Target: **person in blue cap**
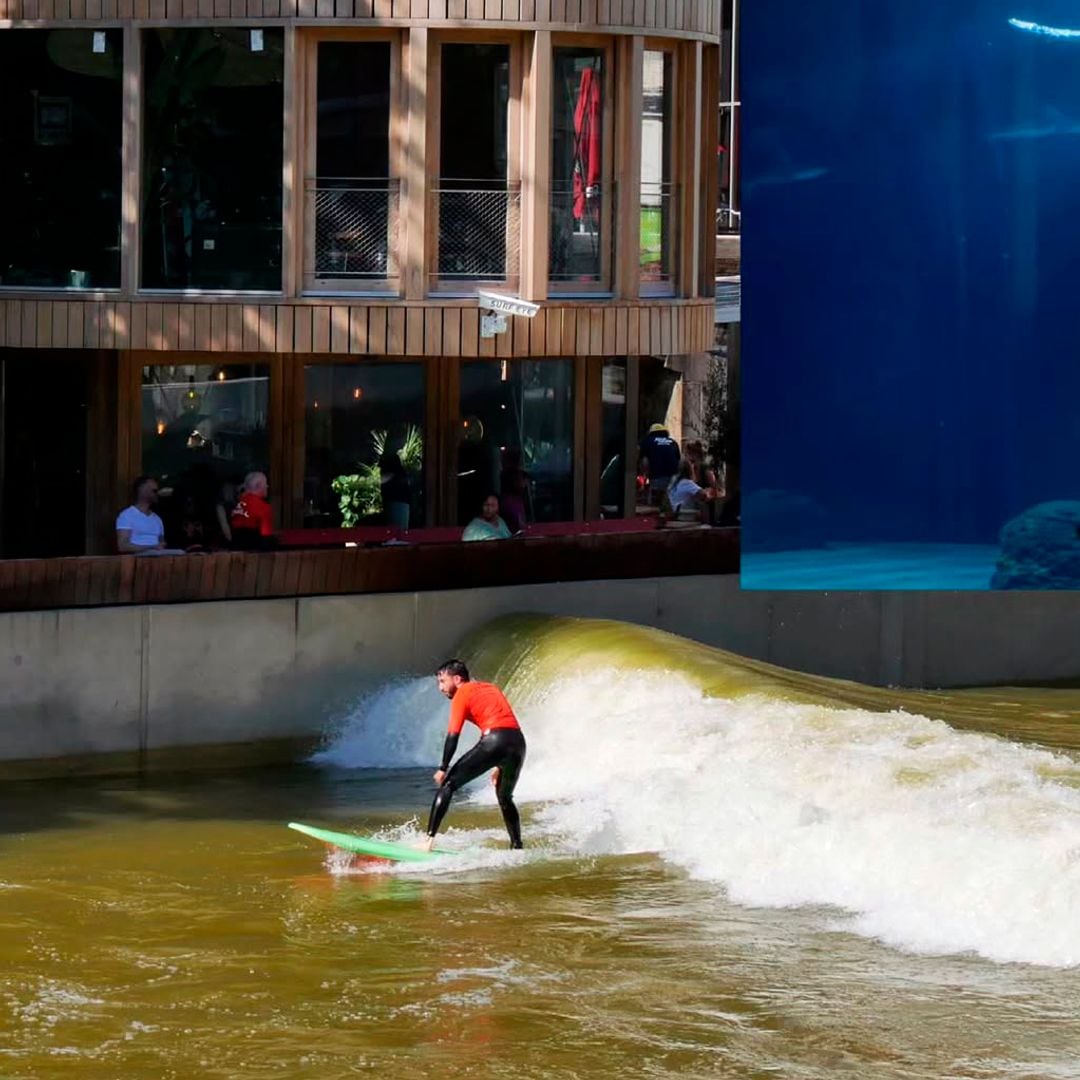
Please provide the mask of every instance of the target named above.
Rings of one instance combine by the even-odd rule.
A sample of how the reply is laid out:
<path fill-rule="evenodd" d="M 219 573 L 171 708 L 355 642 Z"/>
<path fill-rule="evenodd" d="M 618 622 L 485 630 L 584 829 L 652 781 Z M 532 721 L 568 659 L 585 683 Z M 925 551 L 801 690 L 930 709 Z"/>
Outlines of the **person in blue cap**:
<path fill-rule="evenodd" d="M 640 454 L 645 473 L 648 477 L 651 505 L 659 505 L 673 478 L 678 470 L 681 459 L 681 452 L 678 443 L 671 437 L 665 424 L 661 423 L 653 423 L 640 446 Z"/>

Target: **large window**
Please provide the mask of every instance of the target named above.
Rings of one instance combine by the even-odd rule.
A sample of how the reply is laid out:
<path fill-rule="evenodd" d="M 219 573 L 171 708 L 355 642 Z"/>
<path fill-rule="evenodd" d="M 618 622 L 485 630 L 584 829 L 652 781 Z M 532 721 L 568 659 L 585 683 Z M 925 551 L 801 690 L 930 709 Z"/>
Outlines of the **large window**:
<path fill-rule="evenodd" d="M 364 287 L 364 283 L 397 280 L 399 271 L 397 266 L 398 180 L 391 176 L 390 131 L 393 46 L 389 41 L 319 41 L 316 47 L 316 84 L 314 161 L 309 161 L 306 187 L 308 248 L 305 255 L 305 284 L 307 288 Z"/>
<path fill-rule="evenodd" d="M 505 517 L 516 522 L 572 520 L 573 516 L 573 360 L 479 360 L 461 364 L 461 413 L 458 460 L 458 514 L 461 525 L 475 517 L 486 494 L 499 494 Z"/>
<path fill-rule="evenodd" d="M 110 288 L 120 285 L 120 225 L 122 112 L 122 34 L 120 30 L 6 30 L 0 33 L 0 199 L 7 211 L 0 233 L 0 286 Z"/>
<path fill-rule="evenodd" d="M 593 289 L 609 281 L 610 253 L 610 200 L 607 190 L 609 178 L 605 125 L 607 82 L 607 52 L 601 48 L 555 48 L 553 56 L 553 131 L 551 196 L 550 275 L 552 282 Z"/>
<path fill-rule="evenodd" d="M 217 531 L 218 505 L 230 510 L 246 473 L 256 470 L 266 472 L 272 487 L 278 479 L 269 472 L 268 411 L 269 366 L 265 364 L 161 365 L 142 368 L 142 472 L 158 477 L 162 494 L 161 513 L 170 545 L 187 547 L 196 542 L 211 545 L 222 540 Z"/>
<path fill-rule="evenodd" d="M 517 183 L 509 183 L 508 156 L 508 131 L 511 47 L 503 44 L 446 44 L 441 47 L 440 160 L 434 207 L 438 217 L 438 279 L 444 283 L 482 281 L 517 281 L 520 193 Z"/>
<path fill-rule="evenodd" d="M 144 70 L 142 286 L 166 289 L 277 290 L 281 288 L 283 109 L 283 31 L 279 29 L 161 29 L 143 32 Z"/>
<path fill-rule="evenodd" d="M 80 350 L 0 349 L 0 556 L 7 558 L 34 558 L 84 554 L 88 478 L 92 483 L 96 462 L 87 461 L 87 425 L 100 403 L 92 394 L 92 363 Z"/>
<path fill-rule="evenodd" d="M 641 142 L 640 251 L 640 278 L 644 292 L 672 291 L 674 280 L 673 242 L 676 218 L 676 189 L 672 179 L 673 169 L 671 108 L 673 83 L 671 52 L 646 50 L 643 57 L 643 106 Z"/>
<path fill-rule="evenodd" d="M 305 367 L 305 431 L 304 524 L 310 527 L 383 523 L 405 528 L 424 525 L 424 518 L 425 391 L 423 364 L 402 362 L 313 364 Z"/>

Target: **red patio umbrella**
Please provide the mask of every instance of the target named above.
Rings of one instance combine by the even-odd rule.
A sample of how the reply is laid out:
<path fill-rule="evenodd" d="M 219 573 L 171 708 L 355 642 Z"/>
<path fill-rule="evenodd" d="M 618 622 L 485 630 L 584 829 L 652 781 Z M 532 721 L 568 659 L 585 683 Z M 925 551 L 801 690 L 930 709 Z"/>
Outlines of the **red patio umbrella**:
<path fill-rule="evenodd" d="M 594 67 L 590 66 L 582 71 L 577 101 L 574 112 L 575 156 L 573 170 L 573 213 L 575 220 L 584 220 L 588 207 L 589 201 L 595 198 L 601 177 L 601 139 L 602 127 L 600 79 Z"/>

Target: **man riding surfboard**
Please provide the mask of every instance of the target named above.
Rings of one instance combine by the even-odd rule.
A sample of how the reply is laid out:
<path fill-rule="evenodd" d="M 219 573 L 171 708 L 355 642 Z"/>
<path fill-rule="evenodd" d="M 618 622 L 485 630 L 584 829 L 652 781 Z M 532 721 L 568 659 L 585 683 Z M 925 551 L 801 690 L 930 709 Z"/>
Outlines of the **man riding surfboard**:
<path fill-rule="evenodd" d="M 438 688 L 451 702 L 448 729 L 440 766 L 432 777 L 438 786 L 429 817 L 426 847 L 430 851 L 455 791 L 490 769 L 494 769 L 493 781 L 512 849 L 522 849 L 520 818 L 512 797 L 526 754 L 526 742 L 513 711 L 502 692 L 493 684 L 471 680 L 467 667 L 462 661 L 455 659 L 441 664 L 436 673 Z M 465 721 L 476 724 L 482 733 L 479 742 L 450 766 Z"/>

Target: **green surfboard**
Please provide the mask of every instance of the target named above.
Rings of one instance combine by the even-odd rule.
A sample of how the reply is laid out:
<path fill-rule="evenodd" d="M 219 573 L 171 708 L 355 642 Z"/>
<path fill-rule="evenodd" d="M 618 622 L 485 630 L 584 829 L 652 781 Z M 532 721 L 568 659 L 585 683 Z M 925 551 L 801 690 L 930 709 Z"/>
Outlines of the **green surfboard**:
<path fill-rule="evenodd" d="M 412 862 L 421 862 L 428 861 L 438 856 L 453 853 L 438 849 L 429 852 L 402 845 L 346 833 L 331 831 L 294 822 L 289 822 L 288 827 L 313 838 L 354 853 L 393 861 Z"/>

